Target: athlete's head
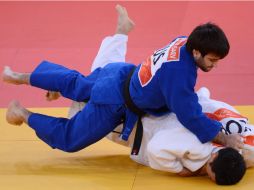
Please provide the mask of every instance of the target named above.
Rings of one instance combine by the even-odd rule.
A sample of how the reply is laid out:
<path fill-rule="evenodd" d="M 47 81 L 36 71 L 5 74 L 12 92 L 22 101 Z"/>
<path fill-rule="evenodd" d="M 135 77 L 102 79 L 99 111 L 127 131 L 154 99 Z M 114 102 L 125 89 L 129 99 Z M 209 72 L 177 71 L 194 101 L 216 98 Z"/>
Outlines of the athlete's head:
<path fill-rule="evenodd" d="M 230 47 L 229 43 L 226 36 L 222 30 L 221 28 L 214 24 L 210 23 L 206 23 L 198 26 L 194 29 L 188 38 L 186 45 L 187 49 L 193 56 L 198 67 L 202 70 L 206 72 L 210 71 L 212 68 L 216 66 L 219 60 L 222 59 L 228 54 Z"/>
<path fill-rule="evenodd" d="M 209 177 L 219 185 L 232 185 L 237 183 L 241 180 L 245 173 L 246 169 L 245 161 L 244 160 L 241 154 L 236 150 L 232 148 L 226 148 L 219 150 L 217 153 L 213 154 L 209 161 L 207 163 L 207 167 L 206 169 L 209 176 Z"/>

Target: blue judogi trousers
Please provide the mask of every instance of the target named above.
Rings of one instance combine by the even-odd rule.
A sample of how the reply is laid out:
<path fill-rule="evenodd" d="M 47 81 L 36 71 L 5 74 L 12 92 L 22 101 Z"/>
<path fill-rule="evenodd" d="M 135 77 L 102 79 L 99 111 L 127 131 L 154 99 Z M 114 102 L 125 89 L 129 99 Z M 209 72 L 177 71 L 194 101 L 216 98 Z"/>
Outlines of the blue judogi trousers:
<path fill-rule="evenodd" d="M 28 119 L 28 125 L 35 130 L 38 137 L 53 148 L 56 148 L 68 152 L 73 152 L 78 151 L 100 140 L 113 130 L 121 121 L 122 117 L 125 113 L 125 106 L 121 104 L 95 104 L 89 101 L 88 102 L 85 107 L 73 117 L 70 119 L 53 117 L 35 113 L 31 114 Z M 72 100 L 82 101 L 90 98 L 91 90 L 99 74 L 100 69 L 95 70 L 92 74 L 86 77 L 74 70 L 68 69 L 62 66 L 44 61 L 31 73 L 30 82 L 31 85 L 42 89 L 53 91 L 57 91 L 61 93 L 61 95 Z"/>

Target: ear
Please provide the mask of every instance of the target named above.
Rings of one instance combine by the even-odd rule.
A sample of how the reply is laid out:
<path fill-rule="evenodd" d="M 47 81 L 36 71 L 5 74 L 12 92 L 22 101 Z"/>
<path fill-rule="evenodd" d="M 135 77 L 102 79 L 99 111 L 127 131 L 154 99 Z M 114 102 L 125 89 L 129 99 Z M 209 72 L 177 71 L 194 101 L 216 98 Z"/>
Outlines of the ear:
<path fill-rule="evenodd" d="M 199 59 L 201 56 L 201 54 L 199 50 L 197 50 L 193 49 L 192 54 L 193 52 L 193 56 L 195 60 Z"/>

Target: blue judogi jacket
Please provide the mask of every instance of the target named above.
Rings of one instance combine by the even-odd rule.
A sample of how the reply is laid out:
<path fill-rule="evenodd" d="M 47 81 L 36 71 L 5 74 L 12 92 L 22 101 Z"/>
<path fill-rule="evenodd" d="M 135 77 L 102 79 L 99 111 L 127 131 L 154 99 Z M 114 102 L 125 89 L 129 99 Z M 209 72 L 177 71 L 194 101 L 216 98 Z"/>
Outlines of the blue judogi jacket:
<path fill-rule="evenodd" d="M 185 36 L 177 38 L 165 47 L 156 51 L 145 61 L 137 67 L 131 79 L 129 88 L 131 97 L 136 106 L 150 114 L 159 116 L 170 112 L 174 112 L 181 123 L 188 129 L 197 136 L 198 139 L 203 143 L 210 141 L 217 135 L 220 130 L 222 125 L 217 121 L 210 119 L 203 113 L 194 89 L 196 83 L 197 73 L 197 67 L 191 54 L 186 49 L 185 43 L 187 39 Z M 124 63 L 114 63 L 108 65 L 101 70 L 93 88 L 91 94 L 91 101 L 95 103 L 106 104 L 124 104 L 123 93 L 123 88 L 128 72 L 136 66 Z M 136 115 L 127 109 L 125 125 L 122 137 L 126 141 L 131 132 L 137 119 Z"/>

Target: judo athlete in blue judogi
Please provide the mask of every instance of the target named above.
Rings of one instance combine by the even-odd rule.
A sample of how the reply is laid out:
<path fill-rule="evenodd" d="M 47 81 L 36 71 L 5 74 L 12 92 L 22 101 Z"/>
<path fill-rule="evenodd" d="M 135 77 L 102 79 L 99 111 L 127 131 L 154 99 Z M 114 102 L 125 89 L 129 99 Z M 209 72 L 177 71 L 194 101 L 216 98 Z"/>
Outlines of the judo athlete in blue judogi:
<path fill-rule="evenodd" d="M 121 134 L 122 140 L 127 140 L 135 124 L 140 116 L 145 113 L 151 114 L 159 116 L 173 111 L 177 116 L 178 120 L 188 129 L 203 143 L 210 141 L 214 139 L 224 145 L 240 148 L 243 146 L 240 136 L 234 135 L 225 136 L 220 132 L 222 124 L 217 121 L 211 119 L 202 113 L 202 109 L 198 102 L 198 98 L 194 90 L 197 76 L 197 69 L 199 68 L 206 72 L 210 71 L 217 63 L 221 59 L 227 55 L 229 50 L 229 45 L 226 37 L 221 29 L 217 26 L 213 24 L 208 23 L 195 28 L 189 37 L 178 37 L 165 47 L 156 51 L 145 61 L 136 67 L 134 64 L 129 64 L 122 62 L 107 64 L 105 67 L 96 69 L 89 76 L 84 76 L 78 72 L 44 60 L 31 74 L 20 73 L 11 71 L 7 66 L 3 73 L 3 81 L 14 84 L 27 84 L 50 91 L 60 92 L 61 96 L 77 101 L 87 101 L 86 107 L 70 119 L 52 117 L 31 112 L 20 105 L 17 101 L 13 101 L 9 106 L 6 117 L 8 122 L 12 124 L 19 125 L 24 122 L 34 129 L 38 137 L 52 147 L 68 152 L 72 152 L 80 150 L 98 141 L 112 131 L 119 123 L 124 122 L 124 128 Z M 118 21 L 117 34 L 121 36 L 127 35 L 133 27 L 133 23 L 129 18 L 126 9 L 120 6 L 116 6 L 119 14 Z"/>

